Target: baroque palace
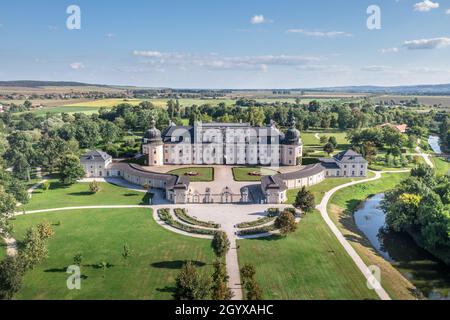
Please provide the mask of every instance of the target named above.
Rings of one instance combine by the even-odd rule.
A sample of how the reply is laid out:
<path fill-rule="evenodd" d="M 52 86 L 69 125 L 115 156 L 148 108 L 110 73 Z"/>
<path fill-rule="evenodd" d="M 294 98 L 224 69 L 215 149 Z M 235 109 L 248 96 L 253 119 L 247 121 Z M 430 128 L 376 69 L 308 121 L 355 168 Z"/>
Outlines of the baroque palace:
<path fill-rule="evenodd" d="M 165 199 L 176 204 L 197 203 L 257 203 L 280 204 L 287 201 L 287 190 L 315 185 L 328 178 L 361 177 L 367 176 L 368 162 L 359 154 L 352 150 L 344 151 L 330 158 L 318 158 L 318 163 L 304 166 L 300 165 L 303 152 L 303 145 L 300 132 L 295 128 L 295 120 L 293 118 L 289 128 L 284 134 L 272 123 L 264 127 L 253 127 L 245 123 L 212 123 L 195 126 L 177 126 L 172 124 L 162 133 L 157 129 L 153 119 L 150 129 L 146 132 L 142 141 L 142 149 L 147 168 L 134 164 L 113 161 L 111 156 L 101 151 L 90 151 L 80 159 L 88 178 L 121 178 L 133 184 L 163 191 Z M 223 186 L 223 190 L 212 190 L 208 187 L 201 189 L 186 176 L 181 176 L 151 171 L 152 166 L 195 165 L 260 166 L 275 168 L 280 167 L 293 168 L 286 173 L 263 177 L 260 184 L 254 183 L 247 186 Z"/>

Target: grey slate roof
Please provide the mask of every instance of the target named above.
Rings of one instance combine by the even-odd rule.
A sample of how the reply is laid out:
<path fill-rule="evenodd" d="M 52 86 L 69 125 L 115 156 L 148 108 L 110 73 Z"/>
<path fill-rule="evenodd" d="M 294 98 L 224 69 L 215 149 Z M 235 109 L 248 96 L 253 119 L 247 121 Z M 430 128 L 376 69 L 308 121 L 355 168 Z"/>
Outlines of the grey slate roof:
<path fill-rule="evenodd" d="M 280 189 L 281 192 L 287 189 L 287 187 L 284 181 L 297 180 L 310 177 L 319 174 L 325 170 L 321 163 L 310 165 L 304 167 L 300 170 L 294 172 L 272 176 L 267 176 L 262 179 L 262 186 L 263 190 L 272 189 Z"/>
<path fill-rule="evenodd" d="M 253 127 L 248 123 L 202 123 L 202 128 L 209 129 L 216 129 L 220 130 L 231 129 L 253 129 L 258 136 L 264 137 L 263 143 L 268 145 L 272 144 L 271 138 L 269 134 L 272 127 Z M 180 137 L 180 135 L 187 133 L 190 139 L 190 143 L 194 143 L 195 139 L 195 130 L 193 126 L 173 126 L 169 126 L 169 127 L 162 132 L 162 139 L 165 144 L 177 144 L 183 142 L 183 136 Z M 285 136 L 281 131 L 279 134 L 279 141 L 276 141 L 281 144 L 285 139 Z M 172 143 L 172 137 L 175 133 L 176 131 L 178 140 Z M 252 141 L 250 143 L 254 144 L 258 143 L 254 139 L 254 137 L 250 137 Z"/>
<path fill-rule="evenodd" d="M 292 180 L 301 179 L 312 176 L 318 174 L 324 170 L 324 168 L 321 163 L 317 163 L 317 164 L 308 165 L 303 167 L 301 170 L 284 174 L 279 175 L 280 178 L 284 180 Z"/>
<path fill-rule="evenodd" d="M 278 175 L 276 176 L 264 176 L 261 181 L 261 185 L 263 190 L 265 190 L 274 189 L 279 191 L 283 191 L 287 190 L 287 187 L 283 180 Z"/>
<path fill-rule="evenodd" d="M 106 161 L 113 158 L 110 155 L 105 152 L 97 150 L 92 150 L 82 156 L 80 160 L 82 161 L 80 162 L 95 162 Z"/>
<path fill-rule="evenodd" d="M 344 151 L 334 156 L 334 159 L 341 162 L 350 163 L 355 162 L 353 163 L 367 162 L 363 157 L 362 155 L 350 149 L 346 151 Z"/>
<path fill-rule="evenodd" d="M 185 176 L 178 176 L 170 174 L 157 173 L 146 170 L 140 166 L 135 164 L 120 162 L 120 163 L 112 163 L 108 169 L 113 169 L 118 170 L 131 175 L 147 179 L 164 181 L 166 184 L 166 189 L 183 188 L 188 189 L 190 183 L 190 179 Z"/>

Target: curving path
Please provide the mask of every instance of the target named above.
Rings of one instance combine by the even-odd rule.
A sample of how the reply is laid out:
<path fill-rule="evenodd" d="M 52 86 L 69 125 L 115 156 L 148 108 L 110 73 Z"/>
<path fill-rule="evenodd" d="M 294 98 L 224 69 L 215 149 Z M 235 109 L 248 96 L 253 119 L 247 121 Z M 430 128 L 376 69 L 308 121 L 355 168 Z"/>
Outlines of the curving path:
<path fill-rule="evenodd" d="M 431 161 L 430 156 L 430 155 L 423 152 L 420 147 L 417 147 L 416 150 L 417 153 L 418 151 L 418 156 L 422 157 L 427 165 L 428 165 L 432 168 L 434 168 L 434 163 Z"/>
<path fill-rule="evenodd" d="M 384 289 L 379 281 L 373 277 L 372 273 L 355 250 L 340 231 L 329 216 L 327 209 L 328 204 L 331 198 L 336 192 L 354 185 L 375 181 L 380 179 L 384 173 L 403 173 L 411 171 L 409 170 L 401 170 L 397 171 L 393 171 L 375 172 L 375 177 L 363 180 L 356 181 L 341 185 L 325 193 L 324 197 L 321 202 L 317 207 L 326 223 L 358 268 L 363 274 L 369 283 L 373 285 L 375 291 L 382 300 L 391 300 L 390 296 Z"/>

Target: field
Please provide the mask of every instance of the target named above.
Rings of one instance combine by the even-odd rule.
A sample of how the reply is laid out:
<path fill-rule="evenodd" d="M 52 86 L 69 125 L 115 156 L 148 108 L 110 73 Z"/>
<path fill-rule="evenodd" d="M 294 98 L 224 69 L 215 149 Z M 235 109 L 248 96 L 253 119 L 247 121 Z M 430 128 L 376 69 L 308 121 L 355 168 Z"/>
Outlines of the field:
<path fill-rule="evenodd" d="M 142 300 L 171 299 L 176 277 L 184 261 L 193 260 L 201 267 L 202 272 L 212 273 L 211 263 L 215 260 L 210 241 L 181 236 L 170 232 L 156 224 L 149 209 L 97 209 L 85 211 L 70 211 L 62 213 L 44 213 L 18 217 L 14 222 L 16 239 L 22 239 L 27 228 L 34 226 L 43 221 L 47 221 L 54 224 L 55 236 L 49 241 L 49 257 L 40 265 L 25 275 L 23 286 L 15 298 L 20 299 L 60 300 L 85 299 L 89 300 L 104 299 L 108 300 L 123 299 L 138 299 Z M 78 254 L 82 254 L 82 277 L 81 290 L 67 290 L 66 281 L 69 276 L 66 272 L 67 267 L 73 264 L 73 257 Z M 122 257 L 123 247 L 125 243 L 129 246 L 132 255 L 126 260 Z M 97 266 L 103 262 L 109 264 L 110 268 L 102 269 Z"/>
<path fill-rule="evenodd" d="M 393 299 L 414 299 L 412 292 L 413 286 L 388 262 L 379 255 L 373 248 L 368 240 L 359 230 L 354 222 L 353 213 L 359 204 L 370 196 L 376 194 L 385 192 L 394 188 L 398 183 L 409 175 L 407 172 L 400 174 L 384 174 L 382 179 L 367 183 L 350 187 L 337 192 L 332 198 L 329 205 L 329 210 L 330 216 L 347 239 L 355 249 L 367 265 L 376 265 L 381 268 L 382 276 L 382 284 Z"/>
<path fill-rule="evenodd" d="M 260 285 L 265 299 L 284 300 L 318 300 L 322 299 L 347 300 L 377 299 L 377 295 L 367 288 L 365 278 L 358 269 L 331 232 L 321 217 L 319 213 L 315 211 L 300 222 L 298 231 L 286 238 L 273 237 L 268 239 L 248 240 L 241 240 L 237 242 L 240 247 L 239 254 L 240 265 L 250 263 L 256 266 L 257 274 L 256 278 Z"/>
<path fill-rule="evenodd" d="M 68 187 L 63 186 L 56 180 L 51 180 L 51 186 L 49 190 L 45 191 L 38 189 L 34 192 L 30 202 L 20 208 L 28 211 L 55 208 L 61 208 L 69 206 L 81 206 L 104 205 L 138 205 L 142 203 L 146 193 L 132 191 L 107 183 L 99 183 L 101 190 L 95 194 L 90 194 L 89 183 L 78 183 Z"/>
<path fill-rule="evenodd" d="M 234 178 L 235 181 L 244 182 L 250 182 L 261 181 L 261 177 L 263 176 L 274 175 L 278 174 L 278 172 L 270 169 L 258 167 L 236 167 L 232 169 Z M 262 176 L 253 176 L 249 174 L 254 173 L 252 172 L 257 172 L 261 174 Z"/>
<path fill-rule="evenodd" d="M 378 101 L 382 100 L 385 101 L 389 101 L 393 100 L 398 103 L 401 101 L 410 100 L 416 98 L 417 98 L 420 104 L 429 105 L 427 106 L 441 105 L 448 108 L 450 107 L 450 96 L 424 96 L 404 95 L 406 96 L 400 95 L 381 95 L 379 96 L 374 96 L 370 98 L 374 101 Z"/>
<path fill-rule="evenodd" d="M 184 168 L 171 171 L 168 173 L 180 176 L 182 176 L 190 172 L 194 172 L 198 174 L 197 176 L 189 176 L 190 181 L 193 182 L 210 182 L 214 180 L 214 169 L 210 167 L 191 167 L 189 168 Z"/>
<path fill-rule="evenodd" d="M 36 110 L 32 112 L 38 115 L 44 115 L 48 113 L 54 114 L 63 113 L 70 113 L 68 114 L 78 113 L 91 114 L 98 113 L 100 107 L 78 107 L 72 106 L 74 107 L 52 107 L 48 108 L 36 109 Z"/>
<path fill-rule="evenodd" d="M 107 108 L 111 108 L 122 103 L 127 103 L 133 105 L 137 105 L 142 102 L 142 100 L 134 99 L 103 99 L 99 100 L 88 101 L 72 104 L 67 104 L 62 107 L 84 107 L 99 108 L 103 107 Z"/>

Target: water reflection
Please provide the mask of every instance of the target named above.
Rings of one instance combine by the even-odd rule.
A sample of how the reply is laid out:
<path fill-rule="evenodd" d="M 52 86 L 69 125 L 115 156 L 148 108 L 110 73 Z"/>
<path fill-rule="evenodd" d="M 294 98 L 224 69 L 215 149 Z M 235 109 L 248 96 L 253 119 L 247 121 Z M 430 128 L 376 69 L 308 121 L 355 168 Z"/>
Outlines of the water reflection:
<path fill-rule="evenodd" d="M 440 145 L 440 138 L 437 136 L 429 136 L 428 142 L 434 153 L 439 154 L 443 153 Z"/>
<path fill-rule="evenodd" d="M 419 247 L 409 235 L 405 233 L 398 233 L 385 229 L 385 214 L 380 208 L 380 203 L 384 197 L 384 194 L 379 194 L 366 201 L 360 209 L 355 212 L 354 217 L 357 226 L 363 232 L 377 252 L 390 262 L 423 293 L 422 294 L 430 299 L 450 299 L 450 268 L 435 258 L 425 250 Z"/>

